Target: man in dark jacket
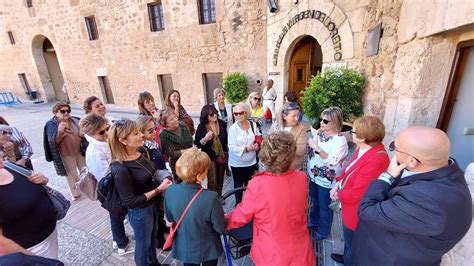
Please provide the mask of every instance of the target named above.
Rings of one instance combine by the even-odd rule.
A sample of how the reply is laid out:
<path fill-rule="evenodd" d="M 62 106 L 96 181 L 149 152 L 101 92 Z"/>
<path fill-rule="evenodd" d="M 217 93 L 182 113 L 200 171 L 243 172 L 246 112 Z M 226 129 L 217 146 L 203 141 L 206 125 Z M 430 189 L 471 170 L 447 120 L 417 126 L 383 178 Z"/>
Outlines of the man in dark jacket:
<path fill-rule="evenodd" d="M 438 129 L 422 127 L 414 127 L 403 130 L 390 146 L 391 150 L 396 151 L 387 171 L 382 173 L 378 180 L 373 181 L 361 202 L 358 214 L 360 220 L 355 232 L 352 245 L 356 265 L 439 265 L 443 255 L 456 245 L 469 230 L 472 220 L 472 201 L 463 172 L 454 160 L 449 158 L 450 150 L 450 142 L 446 134 Z"/>

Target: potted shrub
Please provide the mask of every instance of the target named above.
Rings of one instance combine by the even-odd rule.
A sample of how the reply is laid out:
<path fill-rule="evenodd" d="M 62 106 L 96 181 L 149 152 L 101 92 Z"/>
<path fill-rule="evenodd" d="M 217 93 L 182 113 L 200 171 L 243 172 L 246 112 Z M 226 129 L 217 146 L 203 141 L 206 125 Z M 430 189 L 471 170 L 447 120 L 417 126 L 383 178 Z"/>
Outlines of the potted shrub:
<path fill-rule="evenodd" d="M 248 83 L 247 79 L 244 74 L 239 72 L 230 73 L 225 76 L 223 80 L 223 88 L 225 92 L 226 98 L 231 104 L 234 104 L 245 100 L 247 96 L 247 87 Z"/>
<path fill-rule="evenodd" d="M 353 121 L 357 117 L 363 115 L 362 106 L 362 95 L 366 80 L 364 76 L 356 70 L 345 67 L 339 68 L 327 68 L 323 73 L 312 77 L 307 88 L 302 93 L 302 100 L 303 110 L 312 123 L 314 128 L 319 128 L 319 122 L 318 118 L 323 110 L 331 106 L 339 106 L 343 111 L 343 117 L 346 125 Z M 351 129 L 346 127 L 342 131 Z"/>

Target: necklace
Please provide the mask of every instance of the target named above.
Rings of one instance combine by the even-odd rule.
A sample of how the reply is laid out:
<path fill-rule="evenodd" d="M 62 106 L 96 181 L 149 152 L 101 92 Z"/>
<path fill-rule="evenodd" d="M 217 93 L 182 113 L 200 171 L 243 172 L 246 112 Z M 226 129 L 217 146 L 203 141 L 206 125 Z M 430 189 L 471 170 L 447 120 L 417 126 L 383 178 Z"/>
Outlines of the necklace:
<path fill-rule="evenodd" d="M 154 175 L 147 167 L 146 167 L 137 160 L 140 159 L 141 155 L 139 158 L 134 160 L 136 162 L 144 169 L 149 173 L 152 178 L 153 181 L 156 181 L 156 171 Z M 151 163 L 147 160 L 146 160 L 149 165 L 154 169 L 153 165 L 151 165 Z"/>

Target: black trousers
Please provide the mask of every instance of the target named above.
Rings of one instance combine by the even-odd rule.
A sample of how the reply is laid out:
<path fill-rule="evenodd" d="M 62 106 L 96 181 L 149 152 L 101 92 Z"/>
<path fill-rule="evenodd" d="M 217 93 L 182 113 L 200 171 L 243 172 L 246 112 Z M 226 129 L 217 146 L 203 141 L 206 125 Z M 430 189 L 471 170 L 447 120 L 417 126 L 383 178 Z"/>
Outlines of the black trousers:
<path fill-rule="evenodd" d="M 258 164 L 253 164 L 255 165 L 244 167 L 231 167 L 233 178 L 234 184 L 234 188 L 238 188 L 248 184 L 249 181 L 258 169 Z M 242 192 L 239 192 L 235 193 L 236 204 L 240 203 L 242 200 Z"/>
<path fill-rule="evenodd" d="M 203 262 L 200 264 L 184 263 L 184 266 L 201 266 L 199 265 L 206 266 L 217 266 L 218 260 L 219 259 L 213 259 L 215 260 L 211 260 Z"/>

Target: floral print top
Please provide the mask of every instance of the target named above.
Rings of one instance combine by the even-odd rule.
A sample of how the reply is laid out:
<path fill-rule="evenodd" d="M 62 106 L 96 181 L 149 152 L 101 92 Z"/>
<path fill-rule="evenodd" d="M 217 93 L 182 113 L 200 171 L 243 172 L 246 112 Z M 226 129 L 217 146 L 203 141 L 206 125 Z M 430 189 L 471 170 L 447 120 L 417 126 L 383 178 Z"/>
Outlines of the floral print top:
<path fill-rule="evenodd" d="M 323 159 L 317 154 L 310 150 L 309 153 L 307 168 L 307 172 L 310 180 L 320 186 L 327 188 L 332 188 L 335 178 L 340 175 L 348 152 L 348 146 L 346 138 L 340 134 L 329 137 L 325 136 L 321 131 L 317 136 L 320 149 L 328 154 L 328 158 Z"/>

